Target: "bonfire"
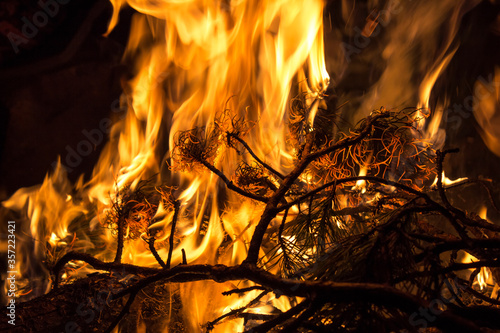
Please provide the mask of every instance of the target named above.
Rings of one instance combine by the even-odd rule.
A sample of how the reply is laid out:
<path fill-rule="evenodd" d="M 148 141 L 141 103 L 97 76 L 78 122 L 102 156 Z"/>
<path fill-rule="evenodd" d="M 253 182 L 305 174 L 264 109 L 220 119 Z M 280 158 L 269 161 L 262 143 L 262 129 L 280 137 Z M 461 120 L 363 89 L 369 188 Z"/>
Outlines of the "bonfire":
<path fill-rule="evenodd" d="M 384 106 L 366 108 L 368 102 L 385 94 L 374 88 L 355 114 L 346 113 L 354 102 L 341 103 L 326 67 L 324 26 L 331 20 L 322 1 L 156 1 L 112 0 L 113 10 L 107 34 L 117 26 L 121 8 L 130 5 L 136 12 L 124 58 L 134 60 L 134 78 L 127 81 L 120 103 L 127 114 L 112 125 L 109 138 L 89 180 L 71 184 L 62 160 L 38 187 L 22 188 L 3 203 L 9 236 L 16 244 L 6 270 L 6 306 L 15 305 L 0 322 L 1 330 L 47 332 L 369 332 L 485 332 L 500 330 L 500 224 L 488 217 L 487 211 L 498 210 L 498 183 L 486 176 L 450 180 L 445 174 L 446 165 L 453 162 L 461 147 L 444 147 L 443 108 L 432 104 L 431 93 L 438 78 L 446 69 L 458 49 L 451 43 L 457 31 L 450 33 L 416 91 L 419 100 L 413 105 L 397 105 L 386 98 Z M 402 11 L 424 10 L 437 4 L 417 5 L 388 1 L 384 9 L 370 14 L 358 38 L 369 41 Z M 476 112 L 486 145 L 495 153 L 495 128 L 486 120 L 491 104 L 484 99 Z M 487 198 L 481 211 L 461 206 L 460 196 L 466 190 Z M 365 47 L 343 44 L 341 50 L 349 61 Z M 459 7 L 441 6 L 452 14 L 473 9 L 461 2 Z"/>

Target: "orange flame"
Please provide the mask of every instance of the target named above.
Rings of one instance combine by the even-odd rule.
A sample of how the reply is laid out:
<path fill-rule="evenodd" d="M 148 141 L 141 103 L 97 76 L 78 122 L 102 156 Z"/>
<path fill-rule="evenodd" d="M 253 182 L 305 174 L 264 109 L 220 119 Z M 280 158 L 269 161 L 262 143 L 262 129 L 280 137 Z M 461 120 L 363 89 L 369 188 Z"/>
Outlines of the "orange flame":
<path fill-rule="evenodd" d="M 176 230 L 172 264 L 177 266 L 182 260 L 181 249 L 185 249 L 188 263 L 239 263 L 244 258 L 254 225 L 262 210 L 262 206 L 242 199 L 233 193 L 228 193 L 226 202 L 220 207 L 218 177 L 204 169 L 179 174 L 176 162 L 170 158 L 176 132 L 197 127 L 210 127 L 221 113 L 262 124 L 249 130 L 245 139 L 257 155 L 262 156 L 278 171 L 292 165 L 293 151 L 286 143 L 287 106 L 292 92 L 304 94 L 310 111 L 309 120 L 312 127 L 318 106 L 324 106 L 322 98 L 329 83 L 329 77 L 325 67 L 322 22 L 323 0 L 217 2 L 213 1 L 179 1 L 111 0 L 114 9 L 108 32 L 117 24 L 121 7 L 129 5 L 139 12 L 134 17 L 125 56 L 136 59 L 135 76 L 129 83 L 122 104 L 129 109 L 125 118 L 113 125 L 108 143 L 94 169 L 91 180 L 86 184 L 79 182 L 74 189 L 68 181 L 60 164 L 52 176 L 46 178 L 41 186 L 20 190 L 4 204 L 8 208 L 20 210 L 27 204 L 32 236 L 40 240 L 35 251 L 43 253 L 46 245 L 56 248 L 65 243 L 80 249 L 96 247 L 81 230 L 100 233 L 100 249 L 94 248 L 91 253 L 104 260 L 111 260 L 117 242 L 110 230 L 97 228 L 112 212 L 112 203 L 119 199 L 123 188 L 137 189 L 143 181 L 153 179 L 154 185 L 175 184 L 180 188 L 176 196 L 180 203 L 179 221 Z M 191 331 L 198 330 L 199 325 L 220 315 L 227 308 L 243 305 L 252 293 L 242 298 L 223 297 L 219 294 L 229 286 L 204 282 L 181 285 L 181 295 Z M 154 217 L 154 223 L 148 230 L 159 231 L 158 243 L 167 240 L 171 230 L 173 211 L 162 203 L 140 207 L 137 202 L 135 215 L 126 217 L 140 222 L 126 229 L 126 241 L 122 257 L 124 262 L 146 266 L 159 265 L 144 242 L 146 229 L 140 237 L 134 237 L 143 219 Z M 236 168 L 239 161 L 249 159 L 217 147 L 213 163 L 219 169 L 230 175 Z M 283 310 L 290 305 L 270 296 L 261 300 Z M 216 329 L 235 331 L 242 329 L 241 323 L 222 324 Z M 77 232 L 71 232 L 76 220 L 87 221 Z M 231 243 L 220 250 L 225 232 Z M 167 255 L 167 247 L 159 247 L 158 252 L 164 259 Z M 169 161 L 173 171 L 169 174 L 164 161 Z"/>
<path fill-rule="evenodd" d="M 477 101 L 474 105 L 474 115 L 478 123 L 482 129 L 480 133 L 485 143 L 490 150 L 498 156 L 500 156 L 500 76 L 500 68 L 496 68 L 493 81 L 485 83 L 478 80 L 475 85 L 475 90 L 477 97 Z"/>
<path fill-rule="evenodd" d="M 482 290 L 483 290 L 489 285 L 493 286 L 494 282 L 493 281 L 493 277 L 491 273 L 489 268 L 485 267 L 481 267 L 481 268 L 475 279 L 473 284 L 477 286 Z M 478 261 L 478 259 L 467 252 L 463 253 L 465 254 L 462 260 L 463 263 L 470 263 Z M 468 270 L 472 273 L 473 269 Z"/>

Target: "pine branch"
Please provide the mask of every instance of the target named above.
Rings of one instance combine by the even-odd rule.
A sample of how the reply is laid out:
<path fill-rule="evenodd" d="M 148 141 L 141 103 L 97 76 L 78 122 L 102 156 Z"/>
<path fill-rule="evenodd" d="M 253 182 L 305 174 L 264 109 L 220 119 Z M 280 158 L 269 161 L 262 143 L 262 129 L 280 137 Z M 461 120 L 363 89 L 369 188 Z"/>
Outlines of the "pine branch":
<path fill-rule="evenodd" d="M 367 119 L 366 123 L 362 130 L 357 134 L 351 137 L 347 137 L 328 147 L 316 152 L 311 152 L 313 144 L 314 132 L 311 132 L 306 135 L 306 141 L 300 158 L 296 166 L 285 178 L 279 188 L 268 201 L 265 209 L 251 239 L 247 257 L 243 262 L 255 265 L 257 262 L 262 241 L 270 222 L 276 215 L 279 211 L 277 207 L 279 203 L 283 200 L 286 194 L 292 185 L 308 166 L 312 162 L 318 158 L 337 150 L 348 147 L 360 142 L 371 133 L 372 127 L 378 120 L 389 117 L 389 114 L 383 113 Z"/>
<path fill-rule="evenodd" d="M 122 310 L 105 332 L 105 333 L 109 333 L 113 332 L 115 328 L 125 316 L 129 311 L 132 304 L 136 297 L 138 292 L 134 292 L 130 294 L 128 299 L 125 305 Z"/>
<path fill-rule="evenodd" d="M 282 211 L 290 208 L 294 206 L 299 204 L 309 198 L 326 189 L 330 187 L 336 187 L 343 184 L 355 182 L 361 180 L 393 186 L 416 196 L 421 197 L 427 201 L 433 204 L 437 204 L 426 194 L 422 192 L 400 183 L 373 176 L 355 176 L 336 180 L 329 182 L 315 189 L 309 191 L 305 194 L 298 198 L 286 204 L 277 207 L 278 211 Z"/>
<path fill-rule="evenodd" d="M 231 295 L 236 293 L 241 294 L 251 291 L 256 290 L 269 290 L 261 286 L 253 285 L 255 286 L 247 287 L 248 288 L 235 289 L 223 292 L 222 295 L 227 296 Z"/>
<path fill-rule="evenodd" d="M 154 237 L 150 237 L 148 241 L 148 245 L 151 252 L 155 258 L 162 268 L 167 268 L 166 264 L 163 261 L 156 250 L 154 245 L 155 241 L 155 239 Z"/>
<path fill-rule="evenodd" d="M 389 286 L 371 283 L 356 283 L 321 281 L 300 281 L 281 278 L 252 265 L 243 264 L 230 267 L 223 265 L 180 265 L 170 269 L 159 270 L 155 269 L 147 269 L 131 265 L 111 263 L 106 263 L 87 255 L 72 254 L 75 259 L 85 261 L 93 264 L 94 268 L 106 270 L 114 270 L 118 269 L 138 272 L 140 271 L 157 272 L 140 280 L 131 286 L 115 294 L 110 297 L 114 300 L 129 294 L 138 292 L 148 286 L 159 281 L 168 282 L 189 282 L 207 280 L 212 280 L 219 283 L 236 280 L 249 280 L 268 288 L 278 291 L 283 295 L 309 298 L 313 295 L 320 295 L 333 303 L 356 302 L 367 302 L 373 304 L 402 310 L 409 314 L 416 312 L 421 308 L 429 307 L 427 301 Z M 438 328 L 445 329 L 461 329 L 461 332 L 480 332 L 480 328 L 472 322 L 455 315 L 451 310 L 443 311 L 433 324 Z M 61 268 L 69 261 L 67 257 L 64 261 L 58 262 L 57 267 Z M 463 269 L 470 268 L 470 265 L 465 265 Z"/>
<path fill-rule="evenodd" d="M 256 284 L 251 287 L 226 291 L 224 295 L 241 294 L 254 290 L 263 291 L 245 306 L 226 313 L 206 323 L 208 330 L 227 318 L 246 316 L 245 310 L 256 304 L 269 292 L 292 299 L 298 297 L 304 298 L 303 302 L 280 314 L 265 314 L 265 322 L 250 331 L 262 332 L 277 328 L 295 332 L 300 329 L 319 330 L 331 327 L 322 323 L 323 318 L 331 319 L 335 325 L 342 323 L 357 325 L 354 321 L 367 319 L 383 321 L 382 327 L 399 328 L 400 321 L 433 305 L 431 300 L 439 298 L 450 276 L 467 269 L 477 269 L 467 276 L 471 285 L 482 267 L 489 267 L 497 284 L 498 278 L 499 226 L 452 206 L 441 178 L 443 158 L 449 151 L 437 152 L 436 164 L 438 176 L 437 193 L 421 184 L 388 180 L 384 168 L 398 168 L 400 161 L 390 154 L 401 154 L 398 140 L 411 140 L 397 133 L 401 125 L 405 131 L 409 120 L 388 111 L 372 116 L 361 122 L 356 131 L 329 145 L 314 129 L 304 134 L 293 169 L 285 176 L 258 158 L 245 141 L 232 132 L 199 128 L 181 133 L 178 138 L 176 157 L 183 168 L 204 166 L 217 176 L 228 189 L 245 197 L 266 204 L 251 237 L 246 259 L 240 264 L 232 266 L 187 264 L 185 249 L 181 249 L 183 263 L 171 268 L 176 226 L 179 218 L 180 201 L 170 198 L 174 211 L 170 229 L 168 257 L 165 264 L 154 247 L 155 237 L 148 239 L 149 249 L 163 269 L 141 267 L 121 263 L 125 227 L 134 226 L 136 238 L 143 230 L 143 221 L 151 221 L 158 206 L 156 201 L 128 189 L 119 191 L 112 208 L 114 212 L 108 222 L 119 236 L 114 262 L 103 262 L 88 254 L 69 252 L 54 265 L 55 287 L 59 285 L 61 272 L 67 263 L 73 260 L 83 261 L 98 270 L 134 275 L 137 279 L 110 297 L 115 301 L 130 294 L 127 302 L 108 330 L 112 330 L 128 312 L 136 296 L 145 288 L 157 283 L 166 284 L 211 280 L 220 283 L 231 281 L 248 281 Z M 472 316 L 479 308 L 473 306 L 473 300 L 481 300 L 497 306 L 499 302 L 468 287 L 465 291 L 468 298 L 459 298 L 429 324 L 444 331 L 478 332 L 484 327 L 493 327 L 500 312 L 497 308 L 490 309 L 479 321 Z M 242 144 L 259 165 L 236 170 L 245 181 L 234 183 L 220 170 L 214 166 L 222 133 Z M 367 176 L 353 176 L 366 161 L 363 154 L 378 158 L 377 171 L 369 170 Z M 274 275 L 263 269 L 281 260 L 292 269 Z M 457 253 L 463 249 L 479 259 L 476 263 L 457 263 Z M 266 185 L 268 171 L 280 179 L 279 184 L 270 191 Z M 265 256 L 270 262 L 257 266 L 261 248 L 272 249 Z M 349 187 L 360 181 L 368 183 L 363 190 Z M 331 174 L 320 169 L 323 162 L 336 171 Z M 359 305 L 359 312 L 337 311 L 346 305 L 351 310 Z M 374 148 L 378 144 L 387 150 L 379 155 Z M 411 150 L 405 155 L 416 159 L 420 154 Z M 440 254 L 452 251 L 449 258 Z M 304 173 L 313 177 L 304 181 Z M 425 154 L 424 163 L 431 163 Z M 273 230 L 267 229 L 273 220 Z M 284 212 L 280 222 L 277 215 Z M 285 240 L 291 234 L 293 241 Z M 384 315 L 375 314 L 379 309 Z"/>
<path fill-rule="evenodd" d="M 167 264 L 166 262 L 165 268 L 169 269 L 171 264 L 171 260 L 173 252 L 174 244 L 174 237 L 176 225 L 180 208 L 180 203 L 178 200 L 174 200 L 174 215 L 172 219 L 172 223 L 169 240 L 169 250 L 167 260 Z"/>
<path fill-rule="evenodd" d="M 259 163 L 265 168 L 283 180 L 285 176 L 260 159 L 253 151 L 246 142 L 242 139 L 236 134 L 228 132 L 227 131 L 227 135 L 229 138 L 233 138 L 235 139 L 242 144 L 255 160 Z"/>
<path fill-rule="evenodd" d="M 271 320 L 265 322 L 253 328 L 246 332 L 251 333 L 266 333 L 270 331 L 274 328 L 293 317 L 299 314 L 310 304 L 310 300 L 306 299 L 297 305 L 291 308 L 287 311 L 282 313 L 275 318 Z"/>
<path fill-rule="evenodd" d="M 120 263 L 123 251 L 124 243 L 124 226 L 125 220 L 123 216 L 119 216 L 117 226 L 118 231 L 117 240 L 117 247 L 114 262 L 116 263 Z"/>
<path fill-rule="evenodd" d="M 262 292 L 255 298 L 246 305 L 237 309 L 232 310 L 229 312 L 220 316 L 212 321 L 208 322 L 206 326 L 207 326 L 207 331 L 209 331 L 213 330 L 215 325 L 224 319 L 232 317 L 237 316 L 242 313 L 249 308 L 250 308 L 256 304 L 266 295 L 270 292 L 269 290 L 265 290 Z"/>
<path fill-rule="evenodd" d="M 229 189 L 243 196 L 257 201 L 264 202 L 264 203 L 268 202 L 268 198 L 262 197 L 246 191 L 242 189 L 237 186 L 230 180 L 219 170 L 209 163 L 206 161 L 201 159 L 198 161 L 202 164 L 208 169 L 218 176 L 226 185 Z"/>

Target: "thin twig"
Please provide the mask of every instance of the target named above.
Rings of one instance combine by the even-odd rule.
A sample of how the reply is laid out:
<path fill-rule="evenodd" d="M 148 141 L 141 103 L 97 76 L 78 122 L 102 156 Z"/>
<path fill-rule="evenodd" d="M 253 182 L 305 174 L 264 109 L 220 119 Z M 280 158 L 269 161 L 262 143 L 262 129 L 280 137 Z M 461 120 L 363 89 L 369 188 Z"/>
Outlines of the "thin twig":
<path fill-rule="evenodd" d="M 360 301 L 393 308 L 397 308 L 407 313 L 417 312 L 420 307 L 429 308 L 428 302 L 420 298 L 387 285 L 372 283 L 358 283 L 319 281 L 299 281 L 282 278 L 251 265 L 245 264 L 230 267 L 223 265 L 179 265 L 170 269 L 160 269 L 145 268 L 132 265 L 111 263 L 105 263 L 89 255 L 73 253 L 69 256 L 77 260 L 82 260 L 89 263 L 97 269 L 112 270 L 119 268 L 121 272 L 125 271 L 148 275 L 131 286 L 111 296 L 112 300 L 120 298 L 131 293 L 137 292 L 157 281 L 172 282 L 189 282 L 207 280 L 212 280 L 219 283 L 237 280 L 250 280 L 255 283 L 279 292 L 283 295 L 303 297 L 311 297 L 311 295 L 320 295 L 329 299 L 331 303 L 355 302 Z M 432 324 L 439 328 L 444 328 L 450 330 L 459 329 L 463 332 L 480 332 L 479 328 L 472 322 L 454 314 L 452 311 L 446 310 Z M 56 265 L 60 269 L 71 259 L 67 258 Z M 469 263 L 458 269 L 474 268 Z M 478 263 L 473 263 L 478 267 Z"/>
<path fill-rule="evenodd" d="M 303 321 L 304 321 L 310 318 L 317 310 L 319 308 L 323 305 L 323 303 L 316 300 L 313 300 L 309 305 L 307 309 L 300 314 L 297 318 L 287 325 L 281 329 L 281 332 L 290 333 L 292 333 L 297 332 L 301 325 Z"/>
<path fill-rule="evenodd" d="M 424 253 L 418 254 L 415 258 L 416 262 L 418 262 L 424 258 L 427 254 L 427 253 L 431 252 L 435 255 L 438 255 L 444 252 L 455 250 L 487 249 L 500 249 L 500 238 L 482 239 L 475 239 L 471 238 L 466 241 L 462 240 L 455 240 L 445 241 L 440 238 L 435 238 L 433 239 L 427 239 L 427 241 L 439 241 L 440 243 L 426 249 Z M 410 235 L 413 236 L 420 237 L 420 235 L 414 235 Z"/>
<path fill-rule="evenodd" d="M 150 237 L 148 241 L 149 248 L 151 252 L 155 258 L 162 268 L 167 268 L 167 267 L 161 258 L 156 250 L 154 245 L 155 241 L 155 239 L 154 237 Z"/>
<path fill-rule="evenodd" d="M 199 162 L 205 166 L 207 168 L 218 176 L 226 185 L 229 189 L 241 195 L 249 198 L 255 200 L 262 202 L 267 203 L 269 199 L 265 197 L 259 196 L 252 193 L 246 191 L 237 186 L 230 180 L 219 170 L 209 163 L 207 161 L 200 159 Z"/>
<path fill-rule="evenodd" d="M 259 163 L 265 168 L 283 180 L 285 176 L 260 159 L 252 150 L 247 143 L 236 134 L 228 132 L 227 133 L 228 137 L 230 137 L 234 138 L 242 144 L 255 160 Z"/>
<path fill-rule="evenodd" d="M 288 320 L 294 316 L 300 313 L 310 304 L 310 300 L 306 299 L 297 305 L 291 308 L 287 311 L 282 313 L 275 318 L 271 320 L 265 322 L 251 329 L 248 333 L 265 333 L 269 332 L 273 328 L 274 328 L 278 325 Z"/>
<path fill-rule="evenodd" d="M 445 274 L 449 272 L 470 269 L 474 269 L 484 267 L 500 267 L 500 260 L 479 260 L 479 261 L 468 263 L 455 263 L 443 268 L 437 272 L 441 273 Z"/>
<path fill-rule="evenodd" d="M 116 263 L 120 263 L 123 251 L 124 243 L 124 221 L 125 221 L 124 217 L 120 215 L 118 218 L 117 229 L 118 227 L 117 242 L 117 246 L 116 253 L 114 261 Z"/>
<path fill-rule="evenodd" d="M 458 148 L 453 150 L 447 150 L 443 151 L 437 150 L 436 152 L 436 156 L 437 178 L 437 188 L 440 196 L 443 202 L 448 209 L 450 209 L 451 205 L 448 199 L 444 190 L 442 182 L 443 174 L 443 162 L 445 157 L 447 153 L 456 152 L 458 152 Z"/>
<path fill-rule="evenodd" d="M 285 226 L 288 213 L 288 210 L 285 210 L 281 223 L 279 227 L 278 235 L 278 239 L 283 256 L 284 267 L 288 266 L 289 257 L 286 250 L 286 246 L 283 239 L 282 235 L 284 230 L 284 226 Z"/>
<path fill-rule="evenodd" d="M 134 292 L 130 294 L 128 299 L 125 305 L 119 314 L 105 332 L 105 333 L 109 333 L 113 332 L 114 329 L 128 312 L 138 292 Z"/>
<path fill-rule="evenodd" d="M 174 237 L 176 225 L 180 208 L 180 203 L 178 200 L 174 200 L 174 214 L 172 220 L 172 224 L 169 239 L 169 249 L 166 266 L 167 270 L 171 265 L 171 260 L 173 252 L 174 246 Z"/>
<path fill-rule="evenodd" d="M 268 289 L 261 286 L 255 285 L 250 287 L 238 289 L 234 289 L 227 291 L 223 292 L 222 295 L 227 296 L 228 296 L 235 293 L 242 294 L 250 291 L 257 290 L 268 290 Z"/>
<path fill-rule="evenodd" d="M 262 292 L 255 298 L 246 305 L 237 309 L 232 310 L 228 313 L 224 314 L 210 322 L 206 323 L 208 332 L 209 331 L 213 330 L 214 326 L 221 321 L 226 318 L 239 315 L 240 314 L 247 309 L 253 306 L 259 302 L 261 298 L 268 294 L 271 291 L 267 290 L 265 290 Z"/>
<path fill-rule="evenodd" d="M 187 258 L 186 253 L 184 248 L 181 249 L 182 259 L 182 263 L 183 265 L 187 265 Z"/>
<path fill-rule="evenodd" d="M 489 267 L 487 268 L 496 267 L 500 267 L 500 260 L 481 260 L 476 262 L 466 263 L 454 263 L 448 266 L 444 267 L 437 268 L 431 271 L 418 271 L 407 274 L 393 280 L 393 283 L 398 283 L 416 278 L 417 277 L 434 276 L 438 274 L 446 274 L 452 272 L 470 269 L 474 269 L 484 267 Z"/>
<path fill-rule="evenodd" d="M 443 164 L 445 156 L 449 153 L 454 153 L 460 151 L 457 149 L 452 149 L 443 151 L 437 150 L 436 153 L 437 179 L 437 186 L 438 192 L 443 203 L 446 208 L 458 219 L 463 222 L 466 220 L 465 215 L 460 211 L 451 205 L 447 197 L 442 183 L 443 173 Z M 468 239 L 469 237 L 465 229 L 454 220 L 456 219 L 451 219 L 450 221 L 457 232 L 458 232 L 462 239 Z"/>
<path fill-rule="evenodd" d="M 348 183 L 355 182 L 361 180 L 393 186 L 405 191 L 433 202 L 428 195 L 422 192 L 412 188 L 403 184 L 398 183 L 394 181 L 387 180 L 383 178 L 371 176 L 354 176 L 335 180 L 327 183 L 315 189 L 310 191 L 298 198 L 292 201 L 285 205 L 277 206 L 278 211 L 282 211 L 300 203 L 310 197 L 330 187 L 336 187 L 343 184 Z"/>
<path fill-rule="evenodd" d="M 469 293 L 473 295 L 473 296 L 491 304 L 498 305 L 500 305 L 500 301 L 487 296 L 482 293 L 477 291 L 470 287 L 465 287 L 465 290 Z"/>
<path fill-rule="evenodd" d="M 95 258 L 89 254 L 71 251 L 66 254 L 54 265 L 53 270 L 55 276 L 54 285 L 57 289 L 59 282 L 59 276 L 60 272 L 67 263 L 74 260 L 84 261 L 94 267 L 95 269 L 121 273 L 132 274 L 138 274 L 149 275 L 153 274 L 158 273 L 159 270 L 155 268 L 142 267 L 129 264 L 118 263 L 112 262 L 104 262 L 100 260 Z"/>

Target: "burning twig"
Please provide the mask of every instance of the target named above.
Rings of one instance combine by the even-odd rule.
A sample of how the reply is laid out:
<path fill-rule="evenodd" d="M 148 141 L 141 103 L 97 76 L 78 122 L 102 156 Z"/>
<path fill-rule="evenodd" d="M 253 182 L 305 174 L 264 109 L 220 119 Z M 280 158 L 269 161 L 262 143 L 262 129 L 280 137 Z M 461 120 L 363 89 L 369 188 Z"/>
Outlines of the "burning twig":
<path fill-rule="evenodd" d="M 222 293 L 224 296 L 228 296 L 236 293 L 241 294 L 246 293 L 250 291 L 257 290 L 269 290 L 261 286 L 255 285 L 247 288 L 229 290 Z"/>
<path fill-rule="evenodd" d="M 218 176 L 226 185 L 229 189 L 245 197 L 262 202 L 266 203 L 268 200 L 266 197 L 262 197 L 248 192 L 238 187 L 230 180 L 219 170 L 216 168 L 211 164 L 204 160 L 199 160 L 199 163 L 203 164 L 204 166 Z"/>
<path fill-rule="evenodd" d="M 221 179 L 229 190 L 256 201 L 266 203 L 252 236 L 247 257 L 240 265 L 188 265 L 185 249 L 181 248 L 180 264 L 172 268 L 175 230 L 182 222 L 181 202 L 171 194 L 140 183 L 136 189 L 125 188 L 118 190 L 104 224 L 122 239 L 114 262 L 104 262 L 88 254 L 68 252 L 53 267 L 55 286 L 60 288 L 61 270 L 72 260 L 83 261 L 96 269 L 131 275 L 134 279 L 108 297 L 111 302 L 130 296 L 118 315 L 114 316 L 109 330 L 124 318 L 142 290 L 152 286 L 209 280 L 221 283 L 228 281 L 251 281 L 255 286 L 227 291 L 224 295 L 262 290 L 257 298 L 206 323 L 208 329 L 231 317 L 247 316 L 244 311 L 272 292 L 285 298 L 304 297 L 304 301 L 288 310 L 263 316 L 265 322 L 251 329 L 257 333 L 277 329 L 296 331 L 301 329 L 328 330 L 341 326 L 362 328 L 356 319 L 365 316 L 382 323 L 389 320 L 405 329 L 413 329 L 406 318 L 433 305 L 432 300 L 439 297 L 449 278 L 464 271 L 470 271 L 465 280 L 476 281 L 481 273 L 472 273 L 474 269 L 489 268 L 498 282 L 500 244 L 499 227 L 473 214 L 468 214 L 451 205 L 446 196 L 448 189 L 438 180 L 437 195 L 432 188 L 403 179 L 395 180 L 386 178 L 386 168 L 414 168 L 414 163 L 407 167 L 403 157 L 395 158 L 414 145 L 406 136 L 406 131 L 412 131 L 409 117 L 385 110 L 360 123 L 357 130 L 330 143 L 314 138 L 318 134 L 313 130 L 309 131 L 297 154 L 295 166 L 282 178 L 257 160 L 257 166 L 241 164 L 236 171 L 238 187 L 215 166 L 222 133 L 207 133 L 200 129 L 179 135 L 174 160 L 178 159 L 177 166 L 207 168 Z M 483 327 L 496 327 L 495 321 L 500 312 L 493 296 L 479 297 L 474 285 L 459 292 L 449 291 L 457 299 L 442 308 L 438 317 L 430 325 L 449 331 L 455 330 L 477 332 Z M 121 263 L 119 250 L 127 239 L 135 239 L 142 234 L 147 234 L 150 251 L 162 268 L 149 268 Z M 156 234 L 152 225 L 161 202 L 174 214 L 171 222 L 167 261 L 163 262 L 155 248 Z M 473 304 L 473 300 L 482 300 L 492 306 L 479 322 L 471 316 L 479 309 Z M 474 262 L 459 262 L 456 257 L 464 250 L 479 259 Z M 421 151 L 421 161 L 415 162 L 421 168 L 430 161 L 428 153 Z M 436 161 L 438 174 L 442 171 L 442 155 L 439 151 Z M 366 169 L 365 175 L 356 175 L 362 165 L 377 165 Z M 431 165 L 420 174 L 427 175 L 434 171 Z M 322 163 L 335 171 L 331 173 L 320 167 Z M 373 147 L 378 145 L 385 153 L 377 153 Z M 279 184 L 271 180 L 275 176 L 280 177 Z M 277 266 L 276 274 L 266 270 Z M 240 142 L 236 133 L 230 137 Z M 265 248 L 265 256 L 259 256 Z"/>
<path fill-rule="evenodd" d="M 151 252 L 155 258 L 162 268 L 168 268 L 168 267 L 163 261 L 154 247 L 155 239 L 154 237 L 150 237 L 148 240 L 148 245 Z"/>
<path fill-rule="evenodd" d="M 257 326 L 252 328 L 251 333 L 266 333 L 293 317 L 301 313 L 311 302 L 307 299 L 297 305 L 291 308 L 287 311 L 282 313 L 276 317 Z"/>
<path fill-rule="evenodd" d="M 119 314 L 112 323 L 106 330 L 105 333 L 111 333 L 129 311 L 131 306 L 135 299 L 138 293 L 139 292 L 134 292 L 129 295 L 127 302 Z"/>
<path fill-rule="evenodd" d="M 260 159 L 253 151 L 246 142 L 242 139 L 236 134 L 228 132 L 226 134 L 229 138 L 233 138 L 235 139 L 242 144 L 255 160 L 264 167 L 282 180 L 286 177 L 285 176 Z"/>
<path fill-rule="evenodd" d="M 172 219 L 172 223 L 169 240 L 169 250 L 167 260 L 167 264 L 166 262 L 165 268 L 170 268 L 172 255 L 174 247 L 174 237 L 175 229 L 179 213 L 180 207 L 180 203 L 178 200 L 174 200 L 174 215 Z"/>
<path fill-rule="evenodd" d="M 117 215 L 117 246 L 116 253 L 114 261 L 116 263 L 120 263 L 122 255 L 124 242 L 124 214 L 125 214 L 122 209 L 117 207 L 116 209 Z"/>
<path fill-rule="evenodd" d="M 156 270 L 156 274 L 146 277 L 129 287 L 112 295 L 112 301 L 132 293 L 136 293 L 151 284 L 160 281 L 178 282 L 197 281 L 209 279 L 219 282 L 248 279 L 256 283 L 274 290 L 279 290 L 281 294 L 289 296 L 309 297 L 313 294 L 320 295 L 330 302 L 339 303 L 358 301 L 398 308 L 409 313 L 428 306 L 426 302 L 410 294 L 405 293 L 393 287 L 370 283 L 351 283 L 312 281 L 300 281 L 283 279 L 250 265 L 238 265 L 231 267 L 220 265 L 181 265 L 168 270 Z M 445 310 L 436 322 L 436 328 L 455 329 L 460 328 L 462 332 L 479 332 L 479 328 L 473 323 L 457 316 L 450 310 Z M 102 261 L 98 267 L 104 269 Z M 116 265 L 114 262 L 104 265 Z M 496 315 L 500 315 L 499 309 Z M 99 261 L 93 263 L 99 264 Z"/>
<path fill-rule="evenodd" d="M 295 168 L 286 176 L 277 192 L 269 199 L 263 214 L 254 232 L 245 262 L 252 264 L 256 264 L 262 240 L 271 220 L 278 214 L 277 206 L 282 200 L 292 185 L 312 161 L 322 156 L 335 151 L 344 147 L 351 146 L 359 142 L 370 133 L 375 122 L 380 119 L 387 118 L 389 114 L 379 114 L 368 120 L 357 135 L 343 139 L 332 145 L 315 152 L 310 152 L 312 148 L 313 140 L 312 132 L 307 135 L 306 143 L 302 152 L 302 157 Z"/>
<path fill-rule="evenodd" d="M 112 262 L 107 263 L 95 258 L 91 255 L 85 253 L 77 252 L 68 252 L 58 261 L 52 269 L 55 277 L 54 282 L 54 286 L 56 289 L 59 285 L 60 278 L 59 276 L 61 271 L 68 262 L 75 260 L 83 261 L 89 264 L 96 269 L 101 270 L 106 270 L 106 271 L 123 273 L 139 275 L 148 275 L 153 274 L 158 272 L 158 269 L 152 268 L 143 267 L 127 264 Z"/>
<path fill-rule="evenodd" d="M 182 265 L 187 265 L 187 258 L 186 253 L 184 248 L 181 249 L 182 257 Z"/>
<path fill-rule="evenodd" d="M 262 292 L 255 298 L 246 305 L 237 309 L 231 310 L 230 312 L 226 313 L 215 319 L 214 320 L 207 323 L 207 331 L 212 331 L 215 325 L 223 320 L 223 319 L 237 316 L 241 314 L 246 310 L 257 304 L 260 300 L 270 292 L 270 290 L 265 290 Z"/>
<path fill-rule="evenodd" d="M 452 210 L 452 207 L 445 193 L 442 182 L 443 166 L 443 162 L 446 155 L 445 154 L 458 152 L 458 148 L 453 150 L 446 150 L 442 152 L 439 150 L 436 151 L 436 155 L 437 159 L 436 163 L 437 167 L 437 188 L 439 192 L 441 198 L 443 202 L 448 209 Z"/>

